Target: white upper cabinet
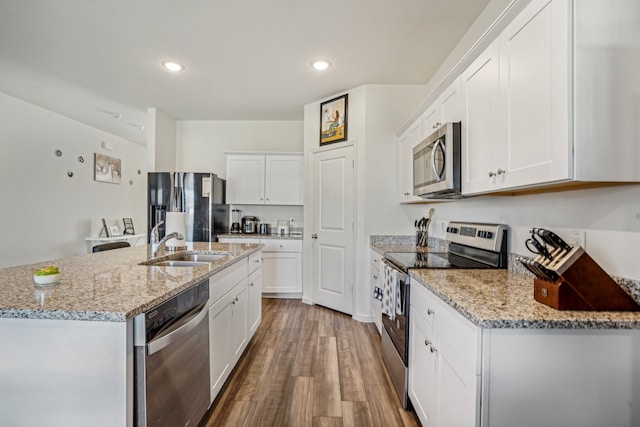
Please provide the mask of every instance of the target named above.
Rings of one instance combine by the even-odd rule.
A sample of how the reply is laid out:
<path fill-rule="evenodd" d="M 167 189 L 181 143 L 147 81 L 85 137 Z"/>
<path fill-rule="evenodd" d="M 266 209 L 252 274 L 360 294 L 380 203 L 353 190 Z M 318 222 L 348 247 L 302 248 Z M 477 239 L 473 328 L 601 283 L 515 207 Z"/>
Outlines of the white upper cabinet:
<path fill-rule="evenodd" d="M 413 147 L 419 143 L 422 139 L 422 119 L 418 118 L 399 138 L 398 157 L 398 176 L 399 198 L 400 203 L 405 203 L 409 202 L 422 201 L 420 197 L 413 195 Z"/>
<path fill-rule="evenodd" d="M 569 2 L 562 0 L 534 0 L 507 28 L 500 38 L 501 68 L 501 106 L 504 110 L 499 114 L 503 120 L 504 161 L 501 166 L 506 172 L 506 185 L 513 187 L 569 179 L 572 175 L 569 159 L 571 152 L 571 136 L 569 132 L 570 114 L 569 108 L 570 96 L 569 84 L 570 80 L 569 66 L 570 62 L 570 27 Z"/>
<path fill-rule="evenodd" d="M 461 76 L 461 86 L 463 117 L 461 125 L 462 129 L 462 191 L 467 194 L 485 190 L 495 187 L 504 177 L 504 173 L 498 173 L 500 161 L 501 147 L 499 143 L 500 120 L 499 115 L 499 42 L 496 40 L 473 62 Z"/>
<path fill-rule="evenodd" d="M 228 204 L 260 204 L 283 205 L 303 205 L 303 155 L 295 154 L 227 154 L 227 191 L 226 200 Z"/>
<path fill-rule="evenodd" d="M 460 79 L 457 78 L 425 111 L 421 116 L 417 118 L 399 138 L 398 165 L 398 177 L 399 199 L 400 203 L 423 202 L 421 197 L 413 195 L 413 148 L 445 123 L 450 122 L 457 122 L 461 120 L 460 87 Z"/>
<path fill-rule="evenodd" d="M 570 127 L 570 72 L 570 19 L 568 2 L 559 0 L 534 0 L 513 20 L 496 40 L 462 73 L 463 121 L 463 194 L 471 194 L 571 179 L 572 175 L 570 160 L 572 149 Z"/>

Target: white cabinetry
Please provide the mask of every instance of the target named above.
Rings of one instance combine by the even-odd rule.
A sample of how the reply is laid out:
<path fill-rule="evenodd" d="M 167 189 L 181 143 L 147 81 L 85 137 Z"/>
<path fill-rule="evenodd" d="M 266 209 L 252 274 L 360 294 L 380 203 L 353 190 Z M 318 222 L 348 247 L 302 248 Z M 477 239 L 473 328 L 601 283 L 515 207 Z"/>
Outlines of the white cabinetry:
<path fill-rule="evenodd" d="M 279 296 L 285 296 L 300 297 L 302 290 L 302 240 L 272 239 L 265 239 L 261 241 L 265 246 L 263 249 L 262 292 L 266 294 L 279 294 Z"/>
<path fill-rule="evenodd" d="M 227 154 L 227 188 L 226 200 L 228 204 L 259 204 L 282 205 L 303 205 L 303 155 L 298 153 L 284 154 L 234 154 Z"/>
<path fill-rule="evenodd" d="M 265 238 L 220 238 L 219 241 L 223 243 L 261 243 L 265 245 L 262 250 L 261 289 L 262 293 L 269 296 L 300 298 L 302 293 L 302 240 Z"/>
<path fill-rule="evenodd" d="M 413 195 L 413 147 L 419 143 L 422 139 L 422 122 L 419 117 L 399 138 L 398 155 L 398 175 L 399 201 L 402 203 L 422 201 L 420 197 Z"/>
<path fill-rule="evenodd" d="M 260 259 L 261 255 L 257 252 L 222 271 L 209 278 L 210 293 L 209 324 L 211 403 L 213 401 L 224 384 L 230 373 L 238 361 L 258 326 L 261 319 L 261 301 L 252 290 L 259 279 L 261 271 L 259 267 L 260 263 L 255 263 L 255 259 Z"/>
<path fill-rule="evenodd" d="M 257 252 L 249 257 L 249 268 L 248 291 L 248 317 L 249 335 L 252 336 L 260 325 L 261 321 L 262 283 L 262 257 L 261 252 Z"/>
<path fill-rule="evenodd" d="M 381 301 L 374 297 L 374 291 L 376 287 L 382 289 L 382 281 L 380 268 L 380 264 L 382 256 L 376 250 L 370 249 L 370 288 L 369 293 L 371 300 L 371 315 L 379 333 L 381 333 L 382 325 Z"/>
<path fill-rule="evenodd" d="M 461 121 L 460 78 L 457 78 L 426 110 L 419 118 L 415 120 L 399 138 L 398 159 L 398 184 L 401 203 L 418 202 L 424 201 L 421 197 L 413 195 L 413 148 L 445 123 Z"/>
<path fill-rule="evenodd" d="M 631 392 L 638 383 L 637 350 L 640 346 L 640 330 L 586 329 L 490 329 L 477 327 L 417 281 L 412 279 L 410 301 L 409 374 L 409 396 L 422 425 L 435 427 L 442 426 L 486 427 L 503 426 L 533 427 L 542 426 L 573 426 L 598 427 L 603 425 L 624 427 L 634 425 L 638 398 Z"/>
<path fill-rule="evenodd" d="M 570 23 L 569 2 L 562 0 L 533 0 L 507 27 L 500 35 L 462 74 L 463 122 L 463 194 L 471 194 L 571 179 L 572 175 L 570 160 L 572 153 L 570 126 Z"/>
<path fill-rule="evenodd" d="M 438 426 L 478 426 L 480 373 L 478 360 L 480 344 L 480 330 L 429 292 L 418 282 L 412 281 L 411 291 L 410 316 L 409 395 L 423 425 Z"/>

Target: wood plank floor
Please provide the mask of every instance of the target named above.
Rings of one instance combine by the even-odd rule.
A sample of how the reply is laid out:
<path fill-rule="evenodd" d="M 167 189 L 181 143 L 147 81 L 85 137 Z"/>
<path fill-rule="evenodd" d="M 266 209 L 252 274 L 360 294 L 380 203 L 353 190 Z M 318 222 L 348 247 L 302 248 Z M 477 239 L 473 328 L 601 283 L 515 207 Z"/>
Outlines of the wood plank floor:
<path fill-rule="evenodd" d="M 351 317 L 322 307 L 303 304 L 300 300 L 282 299 L 263 299 L 263 316 L 262 323 L 224 388 L 201 423 L 203 427 L 236 426 L 292 426 L 329 426 L 356 427 L 360 426 L 401 427 L 418 426 L 414 412 L 403 410 L 381 359 L 379 335 L 374 325 L 355 321 Z"/>

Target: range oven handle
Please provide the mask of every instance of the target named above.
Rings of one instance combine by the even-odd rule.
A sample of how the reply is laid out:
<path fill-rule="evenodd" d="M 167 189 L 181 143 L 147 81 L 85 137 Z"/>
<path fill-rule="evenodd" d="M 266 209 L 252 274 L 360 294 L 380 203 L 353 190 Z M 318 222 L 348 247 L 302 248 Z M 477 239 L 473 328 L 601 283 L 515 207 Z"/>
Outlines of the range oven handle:
<path fill-rule="evenodd" d="M 159 336 L 155 338 L 147 344 L 147 355 L 151 355 L 158 352 L 170 345 L 178 339 L 191 332 L 195 328 L 207 317 L 208 311 L 206 302 L 204 302 L 187 313 L 181 320 L 177 322 L 169 329 Z"/>

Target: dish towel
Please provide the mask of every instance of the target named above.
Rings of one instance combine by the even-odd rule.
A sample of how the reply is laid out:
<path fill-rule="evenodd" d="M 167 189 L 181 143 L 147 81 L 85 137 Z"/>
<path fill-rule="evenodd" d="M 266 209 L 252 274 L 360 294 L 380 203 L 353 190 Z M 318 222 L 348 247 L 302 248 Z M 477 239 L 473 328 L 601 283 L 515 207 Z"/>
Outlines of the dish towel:
<path fill-rule="evenodd" d="M 397 282 L 397 271 L 386 264 L 382 264 L 383 278 L 383 292 L 382 305 L 381 309 L 383 314 L 387 315 L 391 320 L 395 320 L 396 314 L 402 314 L 402 308 L 400 292 L 400 287 Z"/>

